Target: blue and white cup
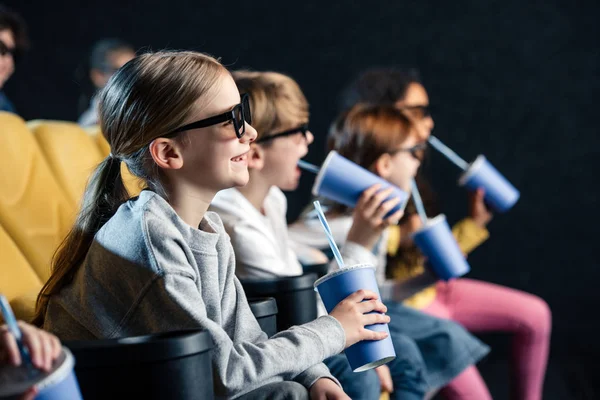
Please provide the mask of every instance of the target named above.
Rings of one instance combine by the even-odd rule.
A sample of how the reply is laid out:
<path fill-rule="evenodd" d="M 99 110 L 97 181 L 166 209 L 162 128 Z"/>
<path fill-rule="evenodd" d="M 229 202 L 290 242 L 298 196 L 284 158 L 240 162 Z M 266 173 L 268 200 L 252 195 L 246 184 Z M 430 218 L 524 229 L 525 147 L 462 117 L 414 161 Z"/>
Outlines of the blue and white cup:
<path fill-rule="evenodd" d="M 381 184 L 381 190 L 393 187 L 393 193 L 389 196 L 387 200 L 397 197 L 400 199 L 400 203 L 385 216 L 388 216 L 405 207 L 409 198 L 407 193 L 384 179 L 340 155 L 335 151 L 331 151 L 325 160 L 316 178 L 312 191 L 313 196 L 320 196 L 347 206 L 353 208 L 364 191 L 375 184 Z"/>
<path fill-rule="evenodd" d="M 452 233 L 447 221 L 445 215 L 441 214 L 428 220 L 421 229 L 412 234 L 412 238 L 416 245 L 427 258 L 431 268 L 438 277 L 445 281 L 462 276 L 469 272 L 470 268 Z"/>
<path fill-rule="evenodd" d="M 378 287 L 374 267 L 370 265 L 358 265 L 341 269 L 330 273 L 317 280 L 314 285 L 320 296 L 329 314 L 339 303 L 351 294 L 361 289 L 373 291 L 381 298 Z M 394 359 L 396 355 L 387 324 L 375 324 L 364 327 L 374 331 L 389 333 L 385 339 L 374 341 L 361 341 L 347 348 L 345 353 L 353 372 L 362 372 L 382 365 Z"/>
<path fill-rule="evenodd" d="M 520 196 L 520 192 L 496 169 L 491 164 L 483 155 L 479 155 L 469 166 L 459 179 L 459 185 L 464 186 L 469 190 L 474 191 L 481 187 L 485 190 L 485 202 L 494 210 L 500 212 L 506 212 L 517 202 Z"/>
<path fill-rule="evenodd" d="M 0 367 L 0 399 L 18 400 L 28 389 L 35 386 L 39 390 L 35 400 L 82 400 L 80 389 L 74 371 L 75 360 L 70 351 L 64 346 L 60 355 L 54 362 L 52 368 L 49 372 L 42 371 L 23 365 L 17 367 L 7 365 Z"/>

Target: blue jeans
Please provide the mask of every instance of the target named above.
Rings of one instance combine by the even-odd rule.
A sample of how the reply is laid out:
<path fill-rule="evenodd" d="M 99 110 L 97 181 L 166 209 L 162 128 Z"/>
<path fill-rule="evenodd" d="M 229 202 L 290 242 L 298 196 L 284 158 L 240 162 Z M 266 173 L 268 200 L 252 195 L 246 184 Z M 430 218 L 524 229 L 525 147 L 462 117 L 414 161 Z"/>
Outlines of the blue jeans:
<path fill-rule="evenodd" d="M 422 399 L 427 392 L 444 386 L 468 367 L 476 363 L 489 352 L 489 348 L 455 322 L 434 317 L 394 302 L 387 302 L 388 314 L 391 318 L 389 325 L 390 334 L 396 353 L 396 358 L 387 364 L 390 369 L 394 386 L 394 392 L 390 399 Z"/>
<path fill-rule="evenodd" d="M 381 391 L 380 387 L 380 383 L 376 373 L 373 369 L 362 372 L 354 373 L 351 369 L 346 357 L 344 354 L 339 354 L 325 360 L 324 362 L 330 370 L 333 376 L 339 380 L 344 390 L 349 397 L 354 400 L 375 400 L 379 399 Z"/>
<path fill-rule="evenodd" d="M 394 388 L 394 392 L 390 395 L 390 399 L 395 400 L 422 400 L 428 389 L 428 384 L 426 380 L 427 369 L 420 350 L 414 340 L 402 334 L 392 334 L 391 337 L 396 354 L 395 359 L 386 364 L 390 370 L 391 375 Z"/>

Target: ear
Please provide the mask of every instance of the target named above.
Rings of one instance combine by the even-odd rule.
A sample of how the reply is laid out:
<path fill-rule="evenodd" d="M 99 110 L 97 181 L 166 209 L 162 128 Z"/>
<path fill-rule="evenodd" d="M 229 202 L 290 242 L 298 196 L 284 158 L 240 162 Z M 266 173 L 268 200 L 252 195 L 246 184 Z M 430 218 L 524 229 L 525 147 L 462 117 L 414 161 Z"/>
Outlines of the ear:
<path fill-rule="evenodd" d="M 376 174 L 385 179 L 387 179 L 391 176 L 392 172 L 392 159 L 389 153 L 384 153 L 374 162 L 374 167 Z"/>
<path fill-rule="evenodd" d="M 97 69 L 92 69 L 90 72 L 90 78 L 92 82 L 95 86 L 97 88 L 101 88 L 105 86 L 108 81 L 108 79 L 106 75 L 101 71 Z"/>
<path fill-rule="evenodd" d="M 259 145 L 252 143 L 248 155 L 248 168 L 253 169 L 259 171 L 264 167 L 265 153 L 263 148 Z"/>
<path fill-rule="evenodd" d="M 179 169 L 183 167 L 183 159 L 181 149 L 177 142 L 168 138 L 157 138 L 150 143 L 149 148 L 150 153 L 155 163 L 162 169 Z"/>

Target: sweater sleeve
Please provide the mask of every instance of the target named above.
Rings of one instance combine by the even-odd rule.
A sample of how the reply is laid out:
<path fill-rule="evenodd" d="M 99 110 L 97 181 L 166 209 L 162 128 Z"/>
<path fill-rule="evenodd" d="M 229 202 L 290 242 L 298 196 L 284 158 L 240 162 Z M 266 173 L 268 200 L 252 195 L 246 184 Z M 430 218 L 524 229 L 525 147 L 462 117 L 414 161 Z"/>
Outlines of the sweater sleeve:
<path fill-rule="evenodd" d="M 178 329 L 200 327 L 208 331 L 214 343 L 212 353 L 216 392 L 229 397 L 248 392 L 277 379 L 290 380 L 297 378 L 308 387 L 320 377 L 332 378 L 328 371 L 312 368 L 323 360 L 342 351 L 344 343 L 344 333 L 340 324 L 332 317 L 326 316 L 301 326 L 293 327 L 268 339 L 261 330 L 249 307 L 238 281 L 230 289 L 234 296 L 230 300 L 224 296 L 222 302 L 224 307 L 236 307 L 228 313 L 231 317 L 222 321 L 222 325 L 208 318 L 205 302 L 193 279 L 182 274 L 166 274 L 155 281 L 148 291 L 143 301 L 143 309 L 136 313 L 137 317 L 151 325 L 155 323 L 163 327 Z M 144 312 L 153 314 L 153 318 L 143 316 Z M 227 333 L 226 329 L 233 333 L 233 338 Z"/>

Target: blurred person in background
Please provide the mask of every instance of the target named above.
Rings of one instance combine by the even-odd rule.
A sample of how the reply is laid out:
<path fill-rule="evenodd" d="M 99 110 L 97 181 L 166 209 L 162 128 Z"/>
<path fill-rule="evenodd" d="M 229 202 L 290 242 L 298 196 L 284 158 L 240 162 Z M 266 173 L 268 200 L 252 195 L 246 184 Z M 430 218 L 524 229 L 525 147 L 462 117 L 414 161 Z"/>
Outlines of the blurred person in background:
<path fill-rule="evenodd" d="M 404 304 L 436 317 L 456 321 L 472 333 L 493 332 L 504 332 L 512 334 L 511 375 L 511 398 L 521 400 L 541 400 L 551 337 L 552 315 L 547 303 L 539 297 L 522 291 L 474 279 L 461 278 L 446 282 L 440 281 L 405 300 Z M 394 107 L 403 112 L 413 123 L 418 125 L 422 143 L 427 141 L 435 125 L 430 109 L 429 97 L 416 69 L 386 68 L 372 68 L 359 75 L 341 94 L 341 109 L 348 109 L 359 103 L 381 104 Z M 387 273 L 391 279 L 404 280 L 424 273 L 423 258 L 411 239 L 411 234 L 422 226 L 413 204 L 409 203 L 404 216 L 400 221 L 398 234 L 389 236 L 397 238 L 387 243 L 388 256 Z M 469 194 L 469 215 L 453 227 L 453 233 L 463 253 L 468 254 L 489 238 L 487 227 L 493 216 L 484 202 L 484 193 L 481 189 Z M 420 168 L 415 178 L 429 215 L 438 215 L 437 198 Z M 460 398 L 465 389 L 482 382 L 478 372 L 474 370 L 471 376 L 443 393 L 446 397 Z"/>
<path fill-rule="evenodd" d="M 27 29 L 26 25 L 20 16 L 0 3 L 0 111 L 6 111 L 16 113 L 16 109 L 3 92 L 4 85 L 15 71 L 15 64 L 19 57 L 28 47 L 28 43 Z"/>
<path fill-rule="evenodd" d="M 135 57 L 135 51 L 132 45 L 119 39 L 102 39 L 94 44 L 91 51 L 89 59 L 89 79 L 92 86 L 91 93 L 85 93 L 90 91 L 85 89 L 81 101 L 87 108 L 80 116 L 78 123 L 84 127 L 98 124 L 98 101 L 95 95 L 96 92 L 104 87 L 116 70 Z"/>

